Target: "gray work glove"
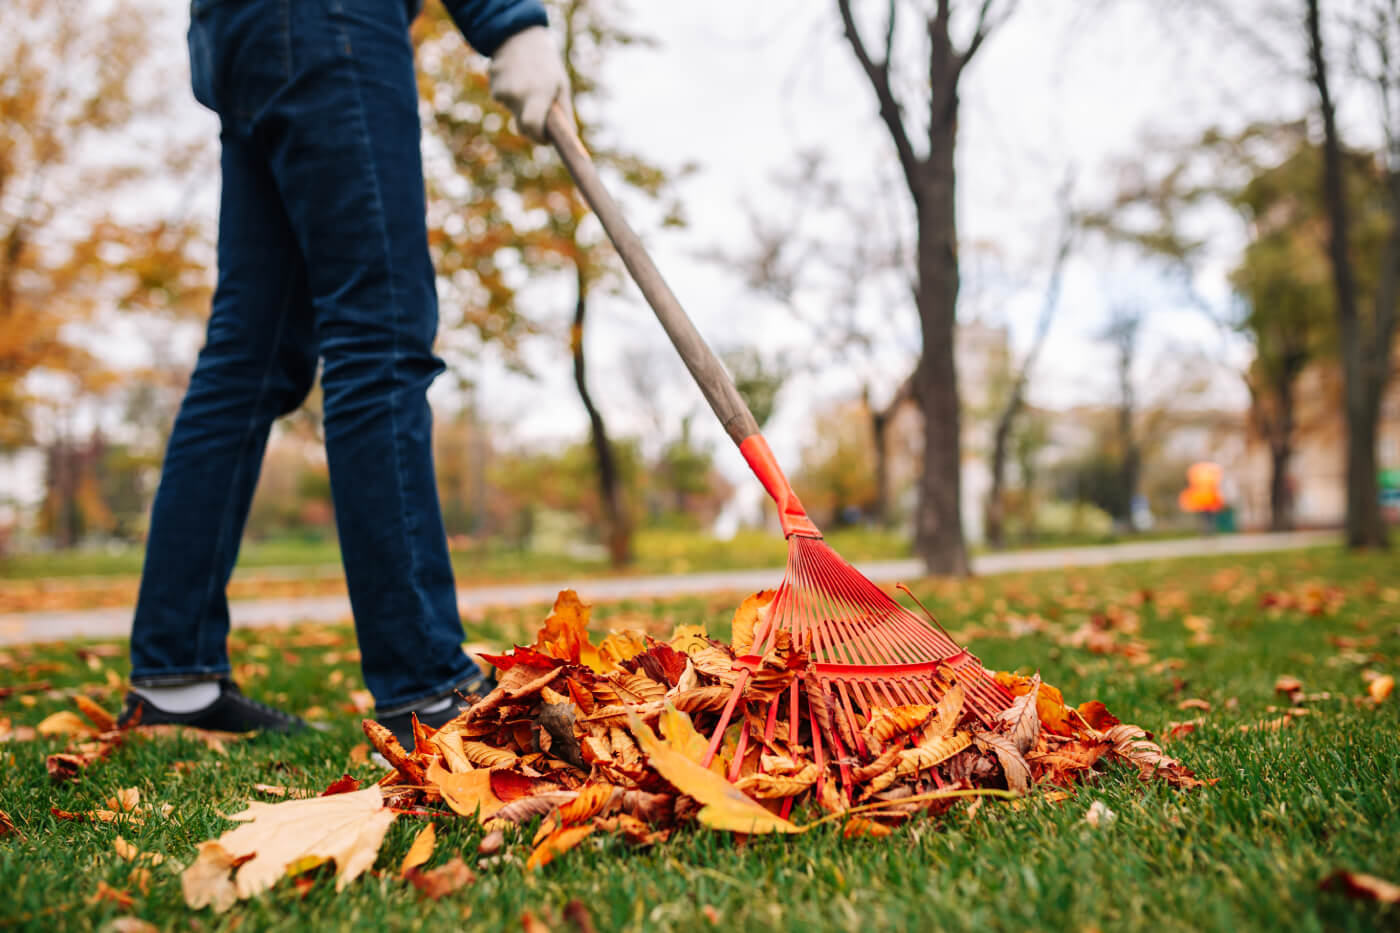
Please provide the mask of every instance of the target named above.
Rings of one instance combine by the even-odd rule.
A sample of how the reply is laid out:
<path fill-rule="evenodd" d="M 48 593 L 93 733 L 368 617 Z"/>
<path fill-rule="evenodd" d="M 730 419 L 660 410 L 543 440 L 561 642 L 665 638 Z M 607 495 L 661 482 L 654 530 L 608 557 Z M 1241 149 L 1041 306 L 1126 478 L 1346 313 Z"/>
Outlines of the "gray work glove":
<path fill-rule="evenodd" d="M 518 32 L 505 41 L 492 58 L 489 72 L 492 95 L 512 111 L 522 132 L 537 142 L 546 142 L 545 123 L 551 106 L 558 100 L 572 124 L 573 116 L 568 80 L 560 53 L 548 29 L 542 26 L 532 26 Z"/>

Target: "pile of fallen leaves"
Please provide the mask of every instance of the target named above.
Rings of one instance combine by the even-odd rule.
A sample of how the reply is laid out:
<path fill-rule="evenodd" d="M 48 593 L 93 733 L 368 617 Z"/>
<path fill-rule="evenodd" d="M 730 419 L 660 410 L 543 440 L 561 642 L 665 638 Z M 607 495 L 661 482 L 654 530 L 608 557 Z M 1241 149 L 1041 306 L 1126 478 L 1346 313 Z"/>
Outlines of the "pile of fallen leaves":
<path fill-rule="evenodd" d="M 414 747 L 406 750 L 384 726 L 365 719 L 364 732 L 391 768 L 376 786 L 279 803 L 256 803 L 230 818 L 246 824 L 200 846 L 199 858 L 182 876 L 188 904 L 223 909 L 270 886 L 280 877 L 334 859 L 339 888 L 372 865 L 388 826 L 398 814 L 430 816 L 447 810 L 482 823 L 488 833 L 482 852 L 499 850 L 505 836 L 540 818 L 525 867 L 539 868 L 595 833 L 613 833 L 636 845 L 654 844 L 688 822 L 742 834 L 801 833 L 816 825 L 840 819 L 846 835 L 884 836 L 915 816 L 942 813 L 963 798 L 1025 794 L 1041 783 L 1060 798 L 1070 784 L 1090 779 L 1109 761 L 1124 762 L 1149 777 L 1187 788 L 1204 783 L 1155 744 L 1143 729 L 1118 722 L 1097 700 L 1073 707 L 1037 676 L 995 675 L 1017 699 L 996 720 L 985 724 L 966 706 L 963 687 L 949 679 L 937 704 L 878 708 L 856 735 L 823 694 L 802 652 L 781 634 L 745 688 L 731 723 L 707 763 L 711 736 L 736 682 L 735 659 L 750 652 L 773 594 L 769 590 L 746 599 L 736 612 L 730 645 L 709 638 L 699 626 L 682 626 L 665 643 L 633 631 L 615 631 L 594 646 L 587 635 L 588 607 L 565 590 L 531 646 L 487 658 L 498 669 L 498 686 L 437 731 L 416 723 Z M 469 870 L 459 860 L 425 875 L 418 871 L 432 849 L 431 825 L 421 834 L 400 873 L 432 896 L 468 881 Z M 796 743 L 784 719 L 768 730 L 766 716 L 781 714 L 771 700 L 797 682 L 803 686 Z M 818 764 L 812 750 L 811 723 L 824 732 L 822 746 L 865 750 L 853 757 Z M 819 814 L 802 825 L 788 818 L 793 811 Z"/>

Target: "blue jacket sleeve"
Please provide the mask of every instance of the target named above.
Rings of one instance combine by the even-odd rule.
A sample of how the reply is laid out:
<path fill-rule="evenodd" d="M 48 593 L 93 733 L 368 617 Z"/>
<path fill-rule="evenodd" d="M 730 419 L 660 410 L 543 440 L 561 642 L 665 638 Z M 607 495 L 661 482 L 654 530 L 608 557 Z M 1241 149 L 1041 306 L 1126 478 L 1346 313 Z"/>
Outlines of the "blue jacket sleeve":
<path fill-rule="evenodd" d="M 444 4 L 468 43 L 477 51 L 488 56 L 493 55 L 505 40 L 527 27 L 548 25 L 546 13 L 539 0 L 444 0 Z"/>

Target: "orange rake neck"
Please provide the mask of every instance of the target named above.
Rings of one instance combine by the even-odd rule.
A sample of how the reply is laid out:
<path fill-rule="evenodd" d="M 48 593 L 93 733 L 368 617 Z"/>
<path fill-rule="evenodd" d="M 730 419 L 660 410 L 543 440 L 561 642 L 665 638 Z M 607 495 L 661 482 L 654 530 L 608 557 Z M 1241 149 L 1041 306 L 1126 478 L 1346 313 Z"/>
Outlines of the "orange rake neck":
<path fill-rule="evenodd" d="M 781 527 L 785 538 L 796 536 L 822 538 L 821 533 L 808 515 L 786 477 L 762 434 L 754 433 L 740 442 L 739 448 L 750 468 L 777 505 Z"/>

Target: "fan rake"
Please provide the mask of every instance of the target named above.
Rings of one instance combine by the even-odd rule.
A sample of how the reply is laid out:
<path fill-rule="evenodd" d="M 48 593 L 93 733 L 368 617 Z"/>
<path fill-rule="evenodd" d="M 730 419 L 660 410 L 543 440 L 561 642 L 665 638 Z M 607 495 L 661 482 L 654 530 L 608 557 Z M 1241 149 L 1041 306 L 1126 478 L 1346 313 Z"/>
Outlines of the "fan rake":
<path fill-rule="evenodd" d="M 955 681 L 964 688 L 966 709 L 986 723 L 1011 704 L 1012 696 L 988 675 L 978 659 L 955 642 L 930 615 L 926 621 L 899 604 L 828 546 L 794 493 L 731 378 L 695 328 L 602 183 L 567 114 L 556 103 L 549 116 L 546 128 L 555 147 L 718 418 L 776 504 L 789 549 L 786 574 L 754 636 L 753 652 L 734 661 L 735 684 L 711 736 L 704 762 L 707 766 L 721 750 L 740 704 L 764 703 L 761 740 L 767 746 L 785 729 L 787 745 L 809 745 L 822 772 L 835 763 L 849 791 L 853 763 L 871 754 L 862 731 L 879 708 L 936 704 Z M 781 647 L 800 669 L 770 698 L 759 686 L 766 659 Z M 737 780 L 757 726 L 754 717 L 741 715 L 728 778 Z"/>

